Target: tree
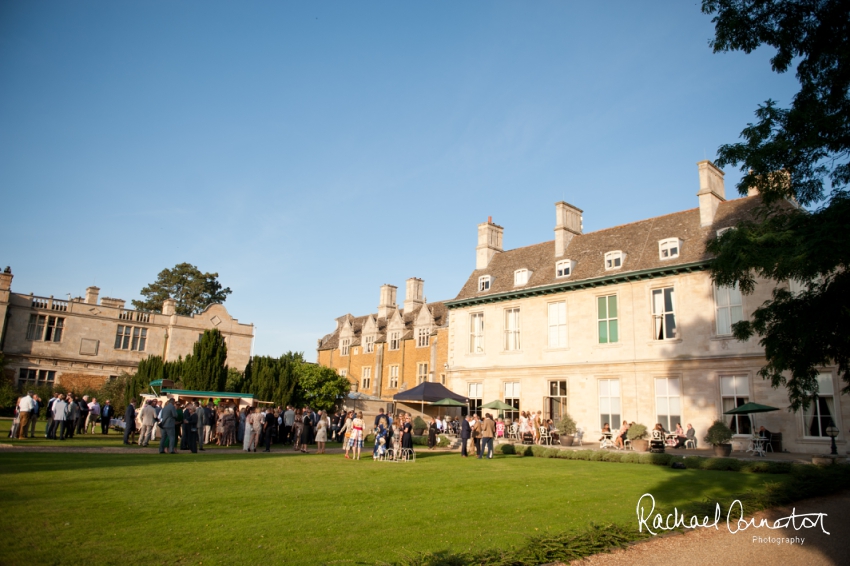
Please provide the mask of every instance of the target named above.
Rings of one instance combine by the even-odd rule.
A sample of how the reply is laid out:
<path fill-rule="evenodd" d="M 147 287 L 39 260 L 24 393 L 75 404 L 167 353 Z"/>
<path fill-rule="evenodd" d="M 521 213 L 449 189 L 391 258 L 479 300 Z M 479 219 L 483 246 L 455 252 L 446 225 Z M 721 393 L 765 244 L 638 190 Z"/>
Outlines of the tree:
<path fill-rule="evenodd" d="M 227 383 L 228 369 L 226 365 L 227 347 L 222 334 L 218 329 L 211 329 L 205 331 L 198 342 L 194 344 L 193 353 L 186 356 L 182 364 L 182 378 L 183 386 L 188 389 L 203 391 L 213 391 L 224 392 Z"/>
<path fill-rule="evenodd" d="M 131 301 L 135 309 L 161 313 L 163 301 L 170 298 L 176 300 L 176 313 L 185 316 L 200 313 L 210 305 L 225 302 L 227 296 L 233 292 L 228 288 L 223 288 L 218 280 L 218 273 L 201 273 L 196 266 L 186 263 L 177 264 L 173 269 L 165 269 L 159 273 L 155 282 L 143 288 L 139 293 L 146 299 L 141 301 L 137 300 Z"/>
<path fill-rule="evenodd" d="M 850 222 L 850 96 L 850 2 L 842 0 L 703 0 L 702 12 L 714 15 L 715 37 L 711 44 L 715 52 L 740 50 L 749 53 L 764 44 L 777 50 L 770 64 L 780 74 L 795 66 L 800 88 L 788 108 L 779 108 L 776 101 L 768 100 L 756 110 L 757 123 L 749 123 L 740 135 L 743 141 L 719 147 L 717 165 L 737 165 L 745 174 L 737 189 L 743 194 L 756 188 L 763 199 L 754 217 L 708 243 L 707 250 L 716 256 L 711 269 L 713 280 L 720 285 L 738 284 L 745 295 L 753 291 L 757 276 L 781 283 L 796 279 L 805 289 L 798 293 L 778 287 L 771 298 L 754 311 L 753 319 L 739 322 L 732 327 L 736 338 L 743 341 L 758 334 L 768 362 L 758 373 L 775 387 L 786 386 L 792 410 L 804 409 L 816 397 L 818 367 L 835 363 L 845 384 L 841 393 L 850 393 L 850 275 L 847 270 L 850 242 L 845 231 Z"/>
<path fill-rule="evenodd" d="M 256 356 L 251 359 L 245 369 L 243 391 L 253 394 L 255 398 L 261 401 L 270 401 L 277 406 L 283 406 L 292 403 L 296 387 L 297 373 L 296 365 L 303 361 L 303 356 L 298 353 L 289 352 L 278 358 L 263 356 Z"/>
<path fill-rule="evenodd" d="M 298 377 L 296 393 L 296 402 L 306 405 L 318 410 L 331 410 L 339 398 L 350 390 L 350 384 L 347 378 L 339 375 L 334 369 L 302 361 L 298 365 L 297 371 Z"/>

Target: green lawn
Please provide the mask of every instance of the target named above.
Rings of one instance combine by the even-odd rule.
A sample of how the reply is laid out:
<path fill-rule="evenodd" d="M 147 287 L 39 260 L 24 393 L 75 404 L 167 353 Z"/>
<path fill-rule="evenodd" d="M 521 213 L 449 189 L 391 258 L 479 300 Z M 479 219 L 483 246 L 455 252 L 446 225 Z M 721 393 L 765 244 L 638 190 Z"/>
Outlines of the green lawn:
<path fill-rule="evenodd" d="M 345 460 L 341 455 L 253 454 L 231 451 L 193 455 L 119 454 L 14 453 L 14 449 L 0 449 L 0 564 L 298 564 L 392 562 L 412 551 L 460 551 L 520 544 L 527 535 L 582 529 L 590 522 L 635 525 L 635 506 L 642 493 L 652 493 L 661 506 L 682 506 L 693 499 L 724 497 L 760 487 L 766 482 L 786 481 L 787 476 L 673 469 L 659 466 L 500 456 L 491 461 L 461 458 L 455 453 L 423 453 L 416 463 L 400 464 Z"/>

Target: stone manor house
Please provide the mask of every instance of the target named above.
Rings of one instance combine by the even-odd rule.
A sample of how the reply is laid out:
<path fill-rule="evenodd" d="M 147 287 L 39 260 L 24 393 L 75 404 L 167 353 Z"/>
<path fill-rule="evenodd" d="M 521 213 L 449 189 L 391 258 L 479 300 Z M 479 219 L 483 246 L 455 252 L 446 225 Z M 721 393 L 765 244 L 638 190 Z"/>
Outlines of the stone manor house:
<path fill-rule="evenodd" d="M 98 387 L 108 379 L 117 377 L 121 372 L 134 373 L 140 361 L 151 355 L 161 355 L 167 362 L 192 353 L 194 344 L 206 329 L 218 328 L 224 336 L 228 347 L 227 365 L 243 370 L 249 359 L 254 333 L 253 324 L 241 324 L 229 314 L 222 304 L 214 304 L 195 316 L 182 316 L 175 314 L 175 300 L 164 300 L 161 313 L 144 312 L 125 308 L 125 300 L 100 297 L 98 287 L 88 287 L 85 296 L 67 300 L 11 292 L 12 274 L 8 268 L 0 276 L 0 349 L 6 360 L 6 370 L 19 385 L 47 385 L 60 384 L 68 388 Z"/>
<path fill-rule="evenodd" d="M 650 426 L 659 421 L 668 430 L 691 423 L 701 439 L 712 422 L 720 417 L 734 429 L 739 447 L 758 425 L 783 434 L 783 447 L 795 452 L 822 453 L 830 449 L 825 427 L 834 422 L 841 431 L 836 443 L 846 448 L 845 423 L 850 422 L 850 404 L 842 400 L 836 366 L 823 367 L 819 380 L 819 400 L 804 412 L 790 413 L 785 389 L 774 389 L 756 374 L 766 361 L 757 339 L 739 343 L 731 334 L 731 324 L 747 317 L 770 296 L 774 283 L 763 281 L 752 295 L 744 296 L 735 288 L 717 287 L 710 280 L 705 242 L 750 214 L 760 198 L 757 194 L 726 201 L 723 172 L 708 161 L 698 162 L 699 184 L 697 208 L 584 234 L 581 209 L 564 202 L 555 204 L 554 240 L 511 250 L 502 249 L 503 228 L 490 221 L 479 225 L 475 268 L 454 300 L 425 304 L 421 300 L 421 280 L 409 279 L 404 309 L 395 308 L 395 286 L 383 285 L 378 313 L 360 317 L 340 316 L 333 332 L 319 341 L 317 361 L 348 376 L 355 388 L 386 399 L 424 380 L 441 381 L 453 391 L 468 397 L 472 410 L 498 398 L 515 408 L 505 416 L 515 418 L 520 410 L 539 411 L 556 420 L 567 411 L 590 439 L 598 436 L 604 422 L 616 429 L 625 420 Z M 749 417 L 723 416 L 722 412 L 751 401 L 782 409 Z M 784 284 L 795 290 L 800 286 L 792 281 Z"/>

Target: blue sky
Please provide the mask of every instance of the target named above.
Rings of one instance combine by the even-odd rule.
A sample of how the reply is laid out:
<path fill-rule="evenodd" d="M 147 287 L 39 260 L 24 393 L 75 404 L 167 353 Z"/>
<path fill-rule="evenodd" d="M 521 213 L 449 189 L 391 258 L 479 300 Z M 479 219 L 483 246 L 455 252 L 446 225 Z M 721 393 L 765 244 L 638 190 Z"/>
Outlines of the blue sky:
<path fill-rule="evenodd" d="M 130 300 L 164 268 L 186 261 L 213 273 L 234 292 L 224 305 L 236 319 L 256 324 L 255 353 L 274 356 L 293 349 L 314 360 L 316 340 L 332 330 L 335 316 L 375 312 L 381 283 L 398 284 L 400 303 L 407 277 L 423 277 L 428 301 L 454 298 L 474 266 L 477 225 L 489 216 L 505 228 L 506 249 L 553 239 L 555 201 L 565 200 L 583 209 L 585 232 L 697 206 L 697 161 L 714 157 L 718 145 L 735 141 L 759 103 L 771 97 L 786 106 L 797 87 L 793 75 L 771 73 L 768 52 L 713 54 L 708 45 L 714 27 L 695 2 L 264 2 L 7 2 L 0 3 L 0 192 L 4 208 L 0 264 L 13 266 L 15 292 L 76 296 L 95 283 L 104 295 Z M 735 197 L 739 172 L 726 169 L 727 198 Z"/>

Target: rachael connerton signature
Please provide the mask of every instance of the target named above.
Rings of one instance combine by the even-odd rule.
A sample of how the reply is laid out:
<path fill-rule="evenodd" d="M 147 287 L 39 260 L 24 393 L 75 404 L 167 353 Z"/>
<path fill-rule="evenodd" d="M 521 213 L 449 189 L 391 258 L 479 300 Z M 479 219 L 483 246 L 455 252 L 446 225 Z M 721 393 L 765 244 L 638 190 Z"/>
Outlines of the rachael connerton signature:
<path fill-rule="evenodd" d="M 655 500 L 651 494 L 646 493 L 639 499 L 636 510 L 638 520 L 639 532 L 643 532 L 644 528 L 652 535 L 656 535 L 660 531 L 668 531 L 680 528 L 696 529 L 714 527 L 717 531 L 723 515 L 720 504 L 716 503 L 713 521 L 708 515 L 701 518 L 695 514 L 689 518 L 674 507 L 673 512 L 665 516 L 655 511 Z M 729 532 L 733 534 L 751 528 L 760 528 L 777 529 L 792 528 L 796 531 L 820 527 L 823 533 L 830 534 L 825 528 L 824 519 L 829 514 L 823 513 L 817 513 L 797 514 L 795 507 L 790 515 L 776 519 L 772 521 L 764 518 L 758 520 L 754 518 L 746 519 L 742 503 L 736 499 L 730 506 L 726 514 L 726 526 Z"/>

